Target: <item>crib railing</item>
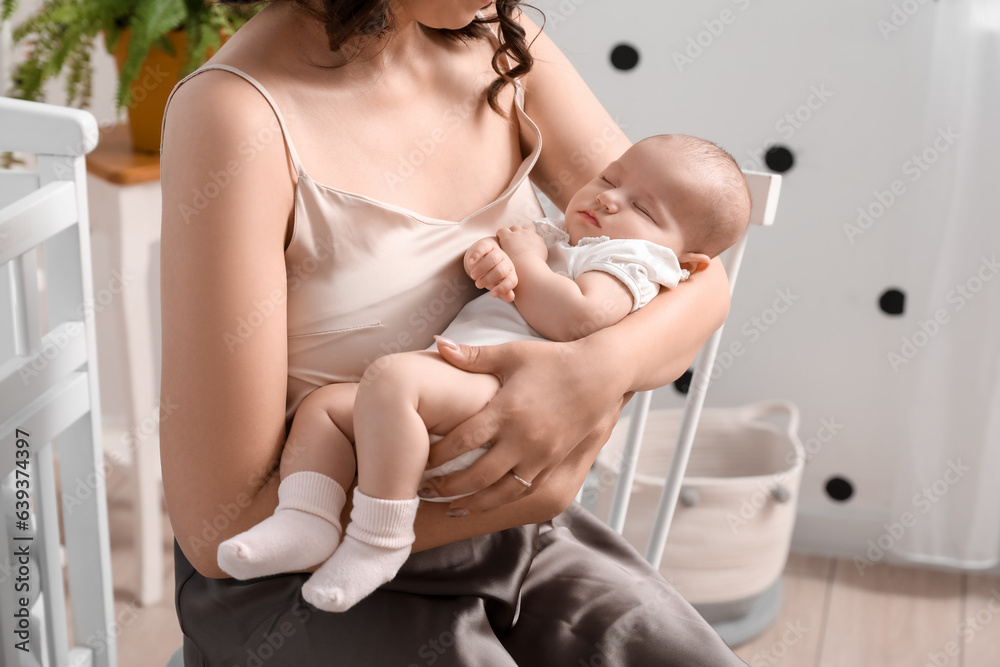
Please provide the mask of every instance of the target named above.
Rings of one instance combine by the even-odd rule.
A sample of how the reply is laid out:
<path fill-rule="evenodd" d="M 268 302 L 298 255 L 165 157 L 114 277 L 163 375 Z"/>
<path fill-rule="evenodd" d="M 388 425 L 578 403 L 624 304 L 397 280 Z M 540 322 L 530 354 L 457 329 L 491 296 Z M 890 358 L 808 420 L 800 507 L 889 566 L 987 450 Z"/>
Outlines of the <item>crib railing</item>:
<path fill-rule="evenodd" d="M 0 471 L 4 520 L 0 522 L 0 663 L 14 667 L 62 665 L 112 667 L 116 664 L 108 529 L 102 450 L 84 155 L 96 146 L 99 129 L 92 115 L 84 111 L 0 97 L 0 151 L 32 152 L 37 158 L 36 172 L 0 170 L 0 276 L 3 331 L 0 341 Z M 72 638 L 67 630 L 66 582 L 72 614 Z"/>

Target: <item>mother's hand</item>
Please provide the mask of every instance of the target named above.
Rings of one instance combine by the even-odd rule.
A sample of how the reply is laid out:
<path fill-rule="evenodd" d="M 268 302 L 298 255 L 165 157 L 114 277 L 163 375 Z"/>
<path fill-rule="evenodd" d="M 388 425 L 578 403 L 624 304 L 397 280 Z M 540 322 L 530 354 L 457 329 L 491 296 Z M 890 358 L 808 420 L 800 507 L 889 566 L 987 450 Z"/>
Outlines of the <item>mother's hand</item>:
<path fill-rule="evenodd" d="M 548 485 L 566 481 L 561 474 L 553 475 L 557 467 L 569 458 L 589 456 L 588 463 L 605 443 L 631 393 L 624 378 L 600 358 L 589 358 L 584 340 L 569 342 L 521 341 L 492 346 L 449 346 L 440 338 L 437 347 L 443 358 L 460 369 L 497 375 L 502 388 L 484 408 L 431 447 L 428 468 L 433 468 L 486 442 L 492 443 L 490 450 L 467 468 L 428 482 L 438 497 L 474 493 L 451 502 L 449 514 L 481 511 L 496 507 L 529 493 L 552 490 Z M 574 479 L 573 490 L 563 500 L 567 506 L 579 485 Z M 530 488 L 518 481 L 511 472 L 532 483 Z"/>

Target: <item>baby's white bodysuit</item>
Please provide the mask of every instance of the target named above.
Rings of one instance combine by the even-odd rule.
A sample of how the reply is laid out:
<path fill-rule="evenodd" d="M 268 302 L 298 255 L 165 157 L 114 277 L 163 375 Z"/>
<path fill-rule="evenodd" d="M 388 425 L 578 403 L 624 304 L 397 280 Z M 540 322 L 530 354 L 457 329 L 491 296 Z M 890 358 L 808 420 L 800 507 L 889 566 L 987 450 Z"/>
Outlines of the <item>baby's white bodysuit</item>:
<path fill-rule="evenodd" d="M 569 236 L 561 222 L 544 218 L 533 221 L 536 231 L 543 239 L 548 249 L 548 264 L 555 272 L 573 279 L 586 272 L 597 270 L 612 274 L 624 283 L 633 296 L 633 312 L 646 305 L 659 291 L 661 285 L 673 287 L 689 277 L 689 272 L 681 267 L 673 250 L 644 240 L 632 239 L 611 239 L 607 236 L 582 238 L 575 247 L 569 243 Z M 505 302 L 487 292 L 465 305 L 442 335 L 458 342 L 470 345 L 491 345 L 518 340 L 546 340 L 525 321 L 514 304 Z M 423 474 L 423 480 L 466 468 L 488 450 L 488 445 L 465 453 Z M 447 503 L 460 496 L 426 499 Z M 440 436 L 431 435 L 431 443 L 440 440 Z M 436 350 L 436 344 L 427 349 Z"/>
<path fill-rule="evenodd" d="M 672 288 L 689 277 L 689 272 L 681 268 L 674 252 L 670 249 L 645 240 L 627 239 L 610 239 L 606 236 L 582 238 L 576 246 L 569 245 L 569 237 L 560 223 L 545 219 L 533 220 L 535 228 L 548 247 L 548 264 L 555 272 L 573 279 L 588 271 L 598 270 L 610 273 L 620 279 L 633 295 L 633 312 L 648 303 L 658 292 L 661 284 Z M 546 340 L 525 321 L 514 305 L 493 297 L 487 292 L 466 304 L 442 335 L 458 342 L 471 345 L 489 345 L 518 340 Z M 437 349 L 435 344 L 427 349 Z"/>

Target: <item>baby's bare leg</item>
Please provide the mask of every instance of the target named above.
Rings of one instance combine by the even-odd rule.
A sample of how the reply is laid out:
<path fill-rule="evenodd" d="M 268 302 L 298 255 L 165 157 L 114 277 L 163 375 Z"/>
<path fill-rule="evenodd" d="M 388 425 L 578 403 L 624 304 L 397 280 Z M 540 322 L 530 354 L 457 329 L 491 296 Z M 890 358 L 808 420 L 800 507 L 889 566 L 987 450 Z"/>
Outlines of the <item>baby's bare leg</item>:
<path fill-rule="evenodd" d="M 317 388 L 304 399 L 295 413 L 286 444 L 282 452 L 280 466 L 280 479 L 284 479 L 293 473 L 305 471 L 317 472 L 333 478 L 345 489 L 349 488 L 355 476 L 356 466 L 354 447 L 353 410 L 358 387 L 357 383 L 338 383 Z"/>
<path fill-rule="evenodd" d="M 494 375 L 465 372 L 447 363 L 435 351 L 418 351 L 385 357 L 388 361 L 379 368 L 377 362 L 370 367 L 362 380 L 355 405 L 355 424 L 358 446 L 358 486 L 364 493 L 381 498 L 414 498 L 429 455 L 429 433 L 444 435 L 483 408 L 499 389 L 499 381 Z"/>
<path fill-rule="evenodd" d="M 352 513 L 343 543 L 328 561 L 316 571 L 303 587 L 303 597 L 316 607 L 330 611 L 344 611 L 393 578 L 409 554 L 414 539 L 413 522 L 419 502 L 416 493 L 429 453 L 429 432 L 444 434 L 480 410 L 499 389 L 499 381 L 492 375 L 467 373 L 450 365 L 431 350 L 386 356 L 369 366 L 360 384 L 355 403 L 354 420 L 358 459 L 358 485 L 354 492 Z"/>
<path fill-rule="evenodd" d="M 357 384 L 333 384 L 316 389 L 303 400 L 296 412 L 286 445 L 282 452 L 278 492 L 279 502 L 274 514 L 255 526 L 221 543 L 217 555 L 220 568 L 238 579 L 247 579 L 304 569 L 327 560 L 340 544 L 341 535 L 340 514 L 346 500 L 345 492 L 354 478 L 355 462 L 351 440 L 353 433 L 351 413 L 357 388 Z"/>

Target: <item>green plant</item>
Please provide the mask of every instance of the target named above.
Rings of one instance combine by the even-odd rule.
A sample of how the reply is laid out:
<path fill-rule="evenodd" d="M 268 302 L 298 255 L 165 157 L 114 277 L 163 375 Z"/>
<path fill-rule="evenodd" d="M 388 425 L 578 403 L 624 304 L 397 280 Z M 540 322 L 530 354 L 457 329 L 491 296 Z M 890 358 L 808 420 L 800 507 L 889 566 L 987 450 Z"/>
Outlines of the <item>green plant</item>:
<path fill-rule="evenodd" d="M 206 62 L 208 51 L 220 48 L 220 34 L 231 35 L 260 9 L 221 5 L 203 0 L 47 0 L 36 13 L 14 28 L 13 35 L 15 43 L 27 40 L 30 46 L 27 58 L 15 67 L 12 95 L 21 99 L 42 100 L 44 83 L 66 70 L 67 105 L 88 107 L 91 99 L 93 70 L 90 57 L 98 37 L 103 31 L 105 47 L 113 54 L 125 28 L 130 31 L 127 56 L 119 74 L 119 84 L 116 96 L 116 109 L 120 110 L 131 105 L 130 85 L 137 77 L 148 54 L 154 47 L 176 56 L 167 36 L 170 31 L 181 29 L 187 33 L 187 53 L 183 55 L 182 77 Z M 18 0 L 2 0 L 2 16 L 13 15 Z"/>
<path fill-rule="evenodd" d="M 13 14 L 17 6 L 17 0 L 3 0 L 0 4 L 0 22 L 9 19 Z"/>

